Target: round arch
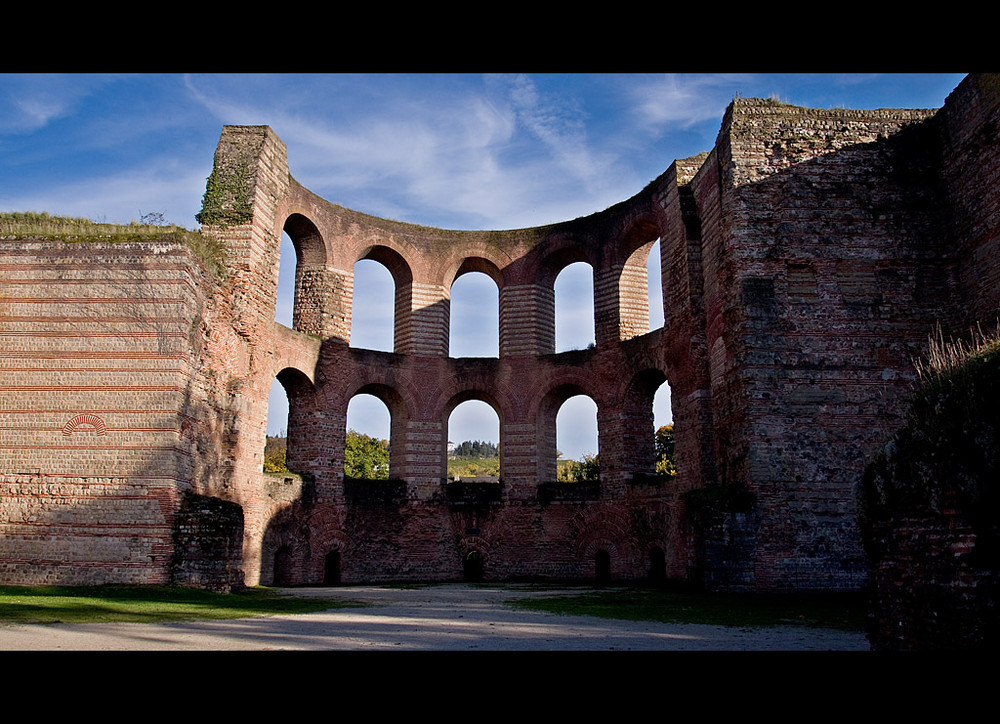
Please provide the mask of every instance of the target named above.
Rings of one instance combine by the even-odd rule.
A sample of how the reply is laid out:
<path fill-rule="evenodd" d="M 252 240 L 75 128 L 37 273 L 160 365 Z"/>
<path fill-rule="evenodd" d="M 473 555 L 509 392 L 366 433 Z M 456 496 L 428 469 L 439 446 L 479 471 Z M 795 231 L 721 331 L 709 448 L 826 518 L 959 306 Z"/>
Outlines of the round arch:
<path fill-rule="evenodd" d="M 564 403 L 571 398 L 581 396 L 589 398 L 600 412 L 601 401 L 595 397 L 589 389 L 593 385 L 588 385 L 581 381 L 565 381 L 554 386 L 543 396 L 538 405 L 536 428 L 538 476 L 540 482 L 553 481 L 557 479 L 557 416 Z M 600 418 L 598 414 L 598 447 L 600 440 Z"/>
<path fill-rule="evenodd" d="M 285 220 L 282 229 L 291 238 L 296 254 L 297 266 L 313 267 L 324 266 L 326 262 L 326 247 L 323 237 L 315 223 L 303 214 L 294 211 Z"/>
<path fill-rule="evenodd" d="M 621 422 L 621 429 L 619 433 L 622 439 L 621 458 L 618 462 L 626 477 L 651 476 L 656 474 L 656 434 L 653 405 L 656 394 L 663 384 L 668 383 L 666 375 L 662 370 L 655 368 L 647 368 L 636 373 L 628 381 L 621 395 L 622 407 L 619 418 Z"/>
<path fill-rule="evenodd" d="M 476 389 L 472 389 L 459 392 L 452 396 L 442 408 L 442 471 L 446 473 L 448 466 L 448 449 L 450 422 L 452 415 L 458 406 L 466 402 L 475 401 L 484 403 L 490 407 L 497 416 L 499 435 L 497 446 L 501 462 L 501 470 L 500 477 L 503 477 L 503 438 L 502 434 L 504 415 L 502 408 L 495 397 L 490 393 Z"/>
<path fill-rule="evenodd" d="M 490 260 L 480 257 L 467 257 L 457 268 L 448 286 L 448 351 L 450 357 L 498 357 L 500 346 L 500 297 L 502 289 L 502 275 L 499 268 Z M 468 288 L 460 289 L 465 295 L 454 296 L 456 283 L 468 274 L 483 275 L 494 282 L 495 287 L 491 287 L 488 282 L 465 278 L 481 295 L 469 304 Z"/>
<path fill-rule="evenodd" d="M 384 383 L 373 382 L 363 384 L 357 387 L 354 392 L 345 397 L 344 418 L 345 426 L 343 432 L 346 440 L 348 412 L 348 407 L 353 399 L 360 395 L 370 395 L 383 403 L 388 411 L 389 415 L 389 477 L 400 477 L 399 472 L 405 468 L 405 438 L 408 415 L 408 406 L 403 396 L 394 388 Z"/>
<path fill-rule="evenodd" d="M 292 328 L 298 331 L 312 333 L 322 333 L 326 331 L 323 324 L 322 311 L 326 304 L 321 290 L 326 288 L 322 281 L 326 275 L 327 248 L 323 237 L 315 223 L 301 213 L 293 212 L 285 219 L 283 230 L 291 240 L 296 254 L 292 319 Z"/>
<path fill-rule="evenodd" d="M 413 342 L 411 338 L 413 307 L 413 279 L 412 266 L 401 252 L 385 244 L 375 244 L 366 247 L 360 251 L 353 264 L 363 260 L 369 260 L 377 262 L 386 268 L 392 278 L 394 286 L 393 305 L 393 351 L 397 353 L 408 353 Z M 353 280 L 353 267 L 351 284 L 354 296 L 351 305 L 351 316 L 353 317 L 354 299 L 357 299 L 357 289 Z"/>

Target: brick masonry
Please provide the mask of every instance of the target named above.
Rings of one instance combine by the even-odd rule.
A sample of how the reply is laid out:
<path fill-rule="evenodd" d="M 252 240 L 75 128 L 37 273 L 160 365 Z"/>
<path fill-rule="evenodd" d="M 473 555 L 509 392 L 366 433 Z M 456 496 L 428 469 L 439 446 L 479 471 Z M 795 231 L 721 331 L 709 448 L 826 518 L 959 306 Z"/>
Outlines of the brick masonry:
<path fill-rule="evenodd" d="M 86 244 L 0 240 L 0 456 L 0 580 L 11 583 L 186 582 L 232 584 L 461 579 L 474 552 L 486 579 L 595 579 L 609 559 L 612 580 L 643 580 L 661 573 L 718 589 L 783 590 L 858 589 L 868 576 L 854 518 L 852 484 L 867 458 L 901 421 L 914 365 L 935 325 L 954 333 L 998 318 L 996 107 L 1000 98 L 995 77 L 969 76 L 940 110 L 809 110 L 756 99 L 734 100 L 712 151 L 677 162 L 634 197 L 592 216 L 546 227 L 499 232 L 438 230 L 366 216 L 321 199 L 293 180 L 282 141 L 267 127 L 224 127 L 205 204 L 232 214 L 207 218 L 202 230 L 226 244 L 229 275 L 213 280 L 185 247 L 161 244 Z M 448 414 L 465 399 L 483 399 L 497 411 L 501 428 L 501 487 L 496 495 L 451 495 L 444 484 Z M 359 498 L 344 488 L 346 405 L 361 391 L 383 399 L 391 413 L 391 478 L 384 494 Z M 449 359 L 450 284 L 468 270 L 488 273 L 500 289 L 500 357 L 491 359 Z M 598 404 L 600 486 L 551 493 L 555 472 L 555 416 L 562 401 L 582 392 Z M 350 348 L 354 263 L 372 258 L 387 266 L 396 284 L 394 352 Z M 554 355 L 554 278 L 576 260 L 594 267 L 596 348 Z M 297 475 L 266 477 L 261 471 L 269 388 L 277 376 L 290 396 L 289 461 Z M 667 482 L 653 482 L 652 396 L 663 381 L 671 388 L 678 475 Z M 281 231 L 287 231 L 297 250 L 294 330 L 273 322 Z M 698 523 L 685 492 L 745 490 L 754 504 Z M 659 238 L 665 327 L 648 331 L 644 261 Z M 214 564 L 197 552 L 199 531 L 220 542 Z M 243 546 L 240 571 L 226 561 L 233 546 Z"/>

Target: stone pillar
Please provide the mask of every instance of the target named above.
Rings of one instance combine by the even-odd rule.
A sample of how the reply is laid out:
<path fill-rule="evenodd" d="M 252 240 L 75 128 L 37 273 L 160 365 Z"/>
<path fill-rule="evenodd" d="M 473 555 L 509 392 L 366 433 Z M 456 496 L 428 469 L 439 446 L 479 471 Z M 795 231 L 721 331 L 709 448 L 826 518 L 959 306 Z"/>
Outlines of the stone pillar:
<path fill-rule="evenodd" d="M 509 285 L 505 284 L 500 287 L 499 300 L 500 357 L 551 354 L 555 351 L 555 302 L 554 291 L 552 287 L 543 288 L 534 284 Z"/>

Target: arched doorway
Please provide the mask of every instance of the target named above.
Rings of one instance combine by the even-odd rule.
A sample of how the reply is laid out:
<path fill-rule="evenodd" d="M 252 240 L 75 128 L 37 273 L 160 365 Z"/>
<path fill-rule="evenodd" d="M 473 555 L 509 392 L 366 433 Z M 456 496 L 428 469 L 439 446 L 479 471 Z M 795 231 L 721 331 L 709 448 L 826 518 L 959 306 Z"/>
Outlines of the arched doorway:
<path fill-rule="evenodd" d="M 471 550 L 466 555 L 463 562 L 463 579 L 467 582 L 481 582 L 483 579 L 483 559 L 481 553 L 477 550 Z"/>

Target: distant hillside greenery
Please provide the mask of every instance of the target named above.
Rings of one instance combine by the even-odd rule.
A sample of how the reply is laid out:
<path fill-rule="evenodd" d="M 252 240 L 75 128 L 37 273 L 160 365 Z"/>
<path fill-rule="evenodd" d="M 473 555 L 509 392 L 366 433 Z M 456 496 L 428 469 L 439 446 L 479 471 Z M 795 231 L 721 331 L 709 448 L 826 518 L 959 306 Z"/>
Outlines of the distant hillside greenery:
<path fill-rule="evenodd" d="M 345 475 L 361 479 L 388 479 L 389 443 L 349 429 L 346 440 L 345 461 Z M 448 457 L 448 478 L 489 476 L 500 477 L 500 465 L 498 445 L 493 442 L 468 440 L 456 445 Z M 599 456 L 586 454 L 579 460 L 557 460 L 557 480 L 565 482 L 590 482 L 599 480 Z M 662 476 L 676 476 L 674 461 L 673 424 L 659 427 L 656 433 L 656 472 Z M 286 437 L 267 437 L 264 455 L 264 472 L 271 473 L 288 472 L 286 461 Z"/>
<path fill-rule="evenodd" d="M 40 239 L 60 241 L 69 243 L 88 242 L 138 242 L 161 241 L 183 243 L 191 249 L 209 272 L 218 277 L 225 275 L 225 253 L 221 244 L 211 237 L 176 225 L 163 223 L 163 213 L 153 212 L 141 216 L 138 222 L 134 220 L 127 224 L 111 224 L 95 222 L 90 219 L 52 216 L 47 213 L 25 212 L 0 212 L 0 238 L 13 239 Z"/>
<path fill-rule="evenodd" d="M 474 477 L 500 477 L 500 471 L 499 450 L 497 444 L 485 441 L 473 441 L 467 440 L 455 446 L 448 458 L 447 475 L 450 479 Z"/>

